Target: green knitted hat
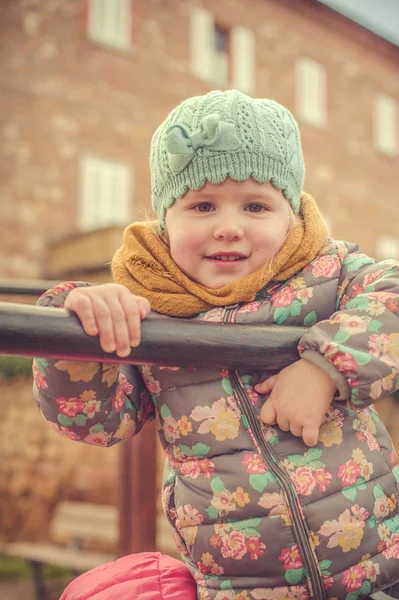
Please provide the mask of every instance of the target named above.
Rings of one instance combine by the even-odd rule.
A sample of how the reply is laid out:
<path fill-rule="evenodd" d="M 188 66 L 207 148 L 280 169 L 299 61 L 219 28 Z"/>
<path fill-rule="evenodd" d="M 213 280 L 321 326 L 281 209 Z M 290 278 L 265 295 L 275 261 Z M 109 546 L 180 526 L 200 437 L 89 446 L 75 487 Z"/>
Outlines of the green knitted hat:
<path fill-rule="evenodd" d="M 224 91 L 213 91 L 205 95 L 188 99 L 175 108 L 157 130 L 152 138 L 150 163 L 153 207 L 159 218 L 160 226 L 163 231 L 166 211 L 175 201 L 189 190 L 200 190 L 207 182 L 222 183 L 227 177 L 241 182 L 251 177 L 259 183 L 271 182 L 276 189 L 281 190 L 290 203 L 294 212 L 298 213 L 305 172 L 299 129 L 295 120 L 289 111 L 281 105 L 271 100 L 253 99 L 235 90 Z"/>

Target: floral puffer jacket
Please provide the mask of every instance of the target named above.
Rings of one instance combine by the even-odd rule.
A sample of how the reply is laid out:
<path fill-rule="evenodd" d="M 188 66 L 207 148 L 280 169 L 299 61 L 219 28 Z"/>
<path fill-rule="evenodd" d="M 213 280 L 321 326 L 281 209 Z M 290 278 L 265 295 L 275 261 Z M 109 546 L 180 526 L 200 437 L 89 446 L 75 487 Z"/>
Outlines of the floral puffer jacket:
<path fill-rule="evenodd" d="M 163 490 L 163 504 L 180 551 L 196 581 L 200 600 L 322 600 L 331 599 L 361 600 L 399 580 L 399 524 L 398 491 L 399 470 L 392 443 L 372 404 L 399 387 L 399 264 L 393 261 L 375 262 L 351 244 L 331 240 L 318 256 L 294 277 L 283 283 L 273 282 L 260 291 L 255 302 L 210 310 L 195 319 L 252 324 L 306 325 L 307 329 L 298 346 L 299 355 L 325 369 L 335 379 L 339 392 L 322 425 L 317 446 L 308 448 L 300 438 L 261 423 L 258 415 L 265 398 L 256 394 L 253 387 L 271 373 L 254 370 L 237 371 L 118 365 L 36 359 L 34 365 L 35 391 L 42 413 L 56 431 L 71 439 L 108 447 L 137 433 L 146 422 L 157 418 L 160 438 L 167 457 Z M 62 306 L 68 291 L 79 284 L 68 283 L 48 291 L 38 303 L 45 306 Z"/>

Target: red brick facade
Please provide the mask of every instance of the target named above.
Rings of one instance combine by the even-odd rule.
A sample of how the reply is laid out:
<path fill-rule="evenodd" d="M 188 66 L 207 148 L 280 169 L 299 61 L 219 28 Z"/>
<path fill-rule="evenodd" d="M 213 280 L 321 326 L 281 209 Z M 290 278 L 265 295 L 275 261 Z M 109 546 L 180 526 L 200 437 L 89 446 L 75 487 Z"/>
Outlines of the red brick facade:
<path fill-rule="evenodd" d="M 256 38 L 256 96 L 272 97 L 296 113 L 295 60 L 304 55 L 325 65 L 327 76 L 327 124 L 322 128 L 300 122 L 307 165 L 306 189 L 315 196 L 331 224 L 333 236 L 358 241 L 366 251 L 374 254 L 377 235 L 397 236 L 399 221 L 398 200 L 399 156 L 387 156 L 375 150 L 372 131 L 374 95 L 382 92 L 399 102 L 399 48 L 346 19 L 314 0 L 133 0 L 132 51 L 122 52 L 90 41 L 87 36 L 87 6 L 83 0 L 2 0 L 0 27 L 0 160 L 1 252 L 0 277 L 38 277 L 44 273 L 46 244 L 78 230 L 79 162 L 82 155 L 88 153 L 129 164 L 135 169 L 131 216 L 138 219 L 150 206 L 148 158 L 151 135 L 168 111 L 185 97 L 206 92 L 212 86 L 193 76 L 190 67 L 190 10 L 198 5 L 212 13 L 218 26 L 227 30 L 238 25 L 253 31 Z"/>

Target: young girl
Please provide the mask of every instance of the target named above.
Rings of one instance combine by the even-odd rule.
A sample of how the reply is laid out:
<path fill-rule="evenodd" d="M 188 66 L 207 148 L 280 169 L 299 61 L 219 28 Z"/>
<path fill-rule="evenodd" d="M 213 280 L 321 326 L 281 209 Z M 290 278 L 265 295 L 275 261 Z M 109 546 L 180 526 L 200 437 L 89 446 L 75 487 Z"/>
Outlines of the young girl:
<path fill-rule="evenodd" d="M 197 584 L 197 597 L 202 600 L 362 599 L 386 590 L 399 581 L 398 467 L 391 440 L 371 404 L 399 388 L 399 264 L 393 261 L 375 262 L 352 244 L 328 239 L 325 225 L 313 199 L 303 192 L 304 166 L 298 126 L 289 111 L 273 101 L 252 99 L 236 91 L 214 92 L 187 100 L 172 111 L 153 137 L 151 156 L 152 198 L 159 225 L 136 223 L 126 229 L 123 245 L 111 263 L 115 283 L 96 286 L 69 283 L 46 292 L 39 304 L 64 307 L 78 314 L 87 335 L 99 335 L 103 350 L 125 356 L 140 343 L 140 320 L 162 318 L 180 318 L 229 323 L 308 327 L 298 346 L 298 361 L 266 379 L 266 371 L 173 368 L 35 360 L 35 393 L 43 414 L 53 428 L 71 439 L 108 447 L 139 432 L 146 423 L 156 418 L 168 465 L 163 486 L 163 503 L 179 549 Z"/>

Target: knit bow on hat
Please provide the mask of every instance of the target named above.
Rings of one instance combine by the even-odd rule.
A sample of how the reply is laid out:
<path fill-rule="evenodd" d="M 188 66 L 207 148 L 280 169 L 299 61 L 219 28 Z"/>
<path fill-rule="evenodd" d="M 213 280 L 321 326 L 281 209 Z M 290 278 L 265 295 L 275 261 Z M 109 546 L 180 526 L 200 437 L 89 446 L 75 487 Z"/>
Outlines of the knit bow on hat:
<path fill-rule="evenodd" d="M 182 125 L 176 123 L 170 126 L 166 132 L 166 142 L 168 154 L 169 165 L 172 171 L 177 174 L 184 170 L 194 157 L 196 152 L 200 148 L 207 148 L 213 151 L 229 151 L 238 149 L 241 144 L 236 132 L 235 124 L 223 121 L 222 122 L 217 114 L 212 114 L 203 118 L 200 123 L 200 128 L 192 134 Z"/>

